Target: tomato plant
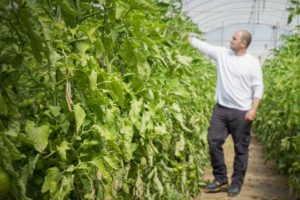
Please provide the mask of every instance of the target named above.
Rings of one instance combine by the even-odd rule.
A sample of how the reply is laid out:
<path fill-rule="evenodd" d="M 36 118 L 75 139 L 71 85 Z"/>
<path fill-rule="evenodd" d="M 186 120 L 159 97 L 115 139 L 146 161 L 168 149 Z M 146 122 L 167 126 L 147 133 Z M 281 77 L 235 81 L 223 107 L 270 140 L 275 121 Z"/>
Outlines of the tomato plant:
<path fill-rule="evenodd" d="M 96 2 L 87 0 L 67 1 L 52 0 L 47 1 L 8 0 L 1 2 L 0 67 L 1 84 L 0 89 L 0 165 L 5 168 L 10 177 L 9 199 L 96 199 L 161 198 L 188 199 L 190 195 L 199 192 L 198 184 L 202 183 L 203 166 L 207 163 L 206 131 L 213 97 L 214 73 L 210 63 L 187 43 L 186 32 L 197 32 L 197 27 L 181 15 L 180 1 L 169 2 L 144 0 L 101 0 Z M 195 164 L 193 171 L 185 166 Z M 177 168 L 170 164 L 176 162 Z"/>
<path fill-rule="evenodd" d="M 285 43 L 279 50 L 274 51 L 274 58 L 273 58 L 265 63 L 264 68 L 266 90 L 258 116 L 256 123 L 256 133 L 261 142 L 264 144 L 269 159 L 275 160 L 280 171 L 289 176 L 290 185 L 297 194 L 300 194 L 299 182 L 300 180 L 299 159 L 300 151 L 299 146 L 300 142 L 299 138 L 300 128 L 299 126 L 300 122 L 300 92 L 299 87 L 300 81 L 299 59 L 300 51 L 300 38 L 298 33 L 285 38 Z"/>

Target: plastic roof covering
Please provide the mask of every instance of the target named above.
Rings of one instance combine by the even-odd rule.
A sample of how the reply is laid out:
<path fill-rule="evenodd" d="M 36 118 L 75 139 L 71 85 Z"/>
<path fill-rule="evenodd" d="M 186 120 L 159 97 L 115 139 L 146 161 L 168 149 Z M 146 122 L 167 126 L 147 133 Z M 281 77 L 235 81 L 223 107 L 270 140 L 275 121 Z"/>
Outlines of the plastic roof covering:
<path fill-rule="evenodd" d="M 196 23 L 201 31 L 205 32 L 203 38 L 212 44 L 224 46 L 229 46 L 229 43 L 234 32 L 240 29 L 245 29 L 251 32 L 253 37 L 252 43 L 249 50 L 263 60 L 268 54 L 268 50 L 270 49 L 279 47 L 280 43 L 280 36 L 290 34 L 300 22 L 299 15 L 293 19 L 291 24 L 287 25 L 287 20 L 289 13 L 286 9 L 291 6 L 290 0 L 183 0 L 183 12 L 186 12 L 189 17 Z"/>

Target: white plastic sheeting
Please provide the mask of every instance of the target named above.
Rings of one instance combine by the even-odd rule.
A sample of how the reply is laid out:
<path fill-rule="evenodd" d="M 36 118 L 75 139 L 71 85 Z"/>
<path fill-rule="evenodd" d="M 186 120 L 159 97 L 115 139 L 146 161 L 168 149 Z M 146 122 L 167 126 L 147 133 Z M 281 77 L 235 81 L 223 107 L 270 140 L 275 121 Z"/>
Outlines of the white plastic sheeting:
<path fill-rule="evenodd" d="M 189 17 L 197 24 L 200 30 L 205 32 L 203 38 L 212 44 L 224 46 L 229 46 L 229 43 L 234 32 L 240 29 L 245 29 L 251 32 L 253 37 L 252 43 L 249 49 L 252 53 L 257 55 L 262 62 L 268 55 L 270 49 L 277 48 L 280 46 L 281 40 L 281 35 L 286 35 L 291 33 L 300 22 L 299 16 L 294 18 L 291 24 L 287 24 L 288 17 L 289 13 L 286 9 L 291 6 L 290 0 L 183 0 L 183 12 L 186 12 Z"/>

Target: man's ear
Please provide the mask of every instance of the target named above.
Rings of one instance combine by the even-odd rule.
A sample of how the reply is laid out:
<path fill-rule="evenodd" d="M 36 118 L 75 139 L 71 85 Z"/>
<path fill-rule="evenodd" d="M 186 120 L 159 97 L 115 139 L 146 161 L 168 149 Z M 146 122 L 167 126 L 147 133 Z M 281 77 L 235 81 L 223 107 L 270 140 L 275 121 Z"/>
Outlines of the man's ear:
<path fill-rule="evenodd" d="M 242 43 L 245 48 L 247 47 L 247 43 L 244 39 L 242 42 Z"/>

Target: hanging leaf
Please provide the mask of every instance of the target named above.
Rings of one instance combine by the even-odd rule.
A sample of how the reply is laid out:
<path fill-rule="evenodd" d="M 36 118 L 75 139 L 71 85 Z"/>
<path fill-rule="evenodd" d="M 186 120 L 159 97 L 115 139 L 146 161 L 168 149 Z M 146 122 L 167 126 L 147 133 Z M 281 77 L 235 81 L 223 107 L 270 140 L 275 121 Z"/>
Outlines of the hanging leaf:
<path fill-rule="evenodd" d="M 141 175 L 142 174 L 140 169 L 138 169 L 138 173 L 136 174 L 138 174 L 137 179 L 135 185 L 136 189 L 135 191 L 135 195 L 140 199 L 142 199 L 145 191 L 144 192 L 145 188 L 144 190 L 144 185 Z"/>
<path fill-rule="evenodd" d="M 13 142 L 8 138 L 4 136 L 2 137 L 5 139 L 5 143 L 10 153 L 11 158 L 14 160 L 20 160 L 27 157 L 25 156 L 27 155 L 22 154 L 17 148 Z"/>
<path fill-rule="evenodd" d="M 108 141 L 115 140 L 116 138 L 116 137 L 112 132 L 112 131 L 107 128 L 99 126 L 100 125 L 93 125 L 92 129 L 94 129 L 103 139 L 104 137 L 104 140 Z"/>
<path fill-rule="evenodd" d="M 13 180 L 12 187 L 10 190 L 10 192 L 16 196 L 16 200 L 31 200 L 31 198 L 27 197 L 26 193 L 26 189 L 28 186 L 28 180 L 30 176 L 32 176 L 33 173 L 37 162 L 39 158 L 39 155 L 35 155 L 37 156 L 29 156 L 28 163 L 20 169 L 20 173 L 18 178 Z"/>
<path fill-rule="evenodd" d="M 67 175 L 63 176 L 60 187 L 58 193 L 57 198 L 60 199 L 64 199 L 69 196 L 69 195 L 74 188 L 74 183 L 73 185 L 74 180 L 74 176 L 76 175 L 73 174 L 65 174 Z"/>
<path fill-rule="evenodd" d="M 76 131 L 78 132 L 83 123 L 85 119 L 86 115 L 85 111 L 83 110 L 79 103 L 75 105 L 74 106 L 75 119 L 76 123 Z"/>
<path fill-rule="evenodd" d="M 44 125 L 37 127 L 35 127 L 35 123 L 31 121 L 27 121 L 26 124 L 25 130 L 28 136 L 28 138 L 31 142 L 31 143 L 35 148 L 37 151 L 42 152 L 44 151 L 48 144 L 48 140 L 49 136 L 52 131 L 49 125 Z"/>
<path fill-rule="evenodd" d="M 44 181 L 41 192 L 44 193 L 48 191 L 53 194 L 53 193 L 57 191 L 58 187 L 58 185 L 63 177 L 63 175 L 59 170 L 57 167 L 52 167 L 47 170 L 47 174 Z"/>
<path fill-rule="evenodd" d="M 92 90 L 96 90 L 97 88 L 97 74 L 96 70 L 92 70 L 90 75 L 89 78 L 90 83 L 91 87 Z"/>
<path fill-rule="evenodd" d="M 99 41 L 98 35 L 96 34 L 97 32 L 97 30 L 101 25 L 102 24 L 100 20 L 99 23 L 96 24 L 92 26 L 82 25 L 79 27 L 79 30 L 83 31 L 88 37 L 90 41 L 90 42 L 94 42 L 98 40 Z"/>
<path fill-rule="evenodd" d="M 116 1 L 115 16 L 115 17 L 117 20 L 122 19 L 122 18 L 125 14 L 125 13 L 129 11 L 129 7 L 128 4 L 125 3 L 121 1 Z"/>
<path fill-rule="evenodd" d="M 0 117 L 1 115 L 6 116 L 8 113 L 8 107 L 4 98 L 2 95 L 1 91 L 0 93 L 0 106 L 1 108 L 0 113 Z"/>
<path fill-rule="evenodd" d="M 100 181 L 102 178 L 106 178 L 110 176 L 109 170 L 103 162 L 103 157 L 101 156 L 99 156 L 92 159 L 92 160 L 87 163 L 94 165 L 92 166 L 96 166 L 98 169 L 97 173 L 97 177 Z"/>
<path fill-rule="evenodd" d="M 175 150 L 175 155 L 178 157 L 180 157 L 180 152 L 182 152 L 184 150 L 185 146 L 185 139 L 183 135 L 183 134 L 180 135 L 180 139 L 177 143 L 176 141 Z"/>
<path fill-rule="evenodd" d="M 162 195 L 164 191 L 163 185 L 162 184 L 157 175 L 157 171 L 154 175 L 153 181 L 154 183 L 155 188 L 156 188 L 159 193 L 159 195 Z"/>
<path fill-rule="evenodd" d="M 68 160 L 67 159 L 67 155 L 66 157 L 67 151 L 68 150 L 70 150 L 69 143 L 67 141 L 63 141 L 58 147 L 57 145 L 57 150 L 59 154 L 61 159 L 64 161 Z"/>
<path fill-rule="evenodd" d="M 129 116 L 131 120 L 133 123 L 134 124 L 141 118 L 140 113 L 142 109 L 143 104 L 143 100 L 142 98 L 138 100 L 134 99 L 132 100 L 131 104 L 131 108 L 129 114 Z"/>
<path fill-rule="evenodd" d="M 146 10 L 153 9 L 153 8 L 149 2 L 146 1 L 148 0 L 130 0 L 129 3 L 132 9 L 133 8 L 138 8 L 136 9 Z"/>
<path fill-rule="evenodd" d="M 81 16 L 82 14 L 82 13 L 77 11 L 73 1 L 71 0 L 54 0 L 62 9 L 64 11 L 70 15 L 77 16 Z"/>
<path fill-rule="evenodd" d="M 113 79 L 115 80 L 112 80 L 111 85 L 112 93 L 111 93 L 114 98 L 115 96 L 115 100 L 117 100 L 118 104 L 122 107 L 124 107 L 125 97 L 125 93 L 123 89 L 122 84 L 120 83 L 121 81 L 117 79 Z"/>
<path fill-rule="evenodd" d="M 190 57 L 189 56 L 177 55 L 176 57 L 177 61 L 183 65 L 188 66 L 190 66 L 193 59 Z"/>
<path fill-rule="evenodd" d="M 61 107 L 59 106 L 55 106 L 49 105 L 49 109 L 51 113 L 55 118 L 59 116 L 60 114 Z"/>
<path fill-rule="evenodd" d="M 104 156 L 103 158 L 106 164 L 112 168 L 112 169 L 116 169 L 120 168 L 118 166 L 117 159 L 113 156 L 109 155 L 111 156 Z"/>

